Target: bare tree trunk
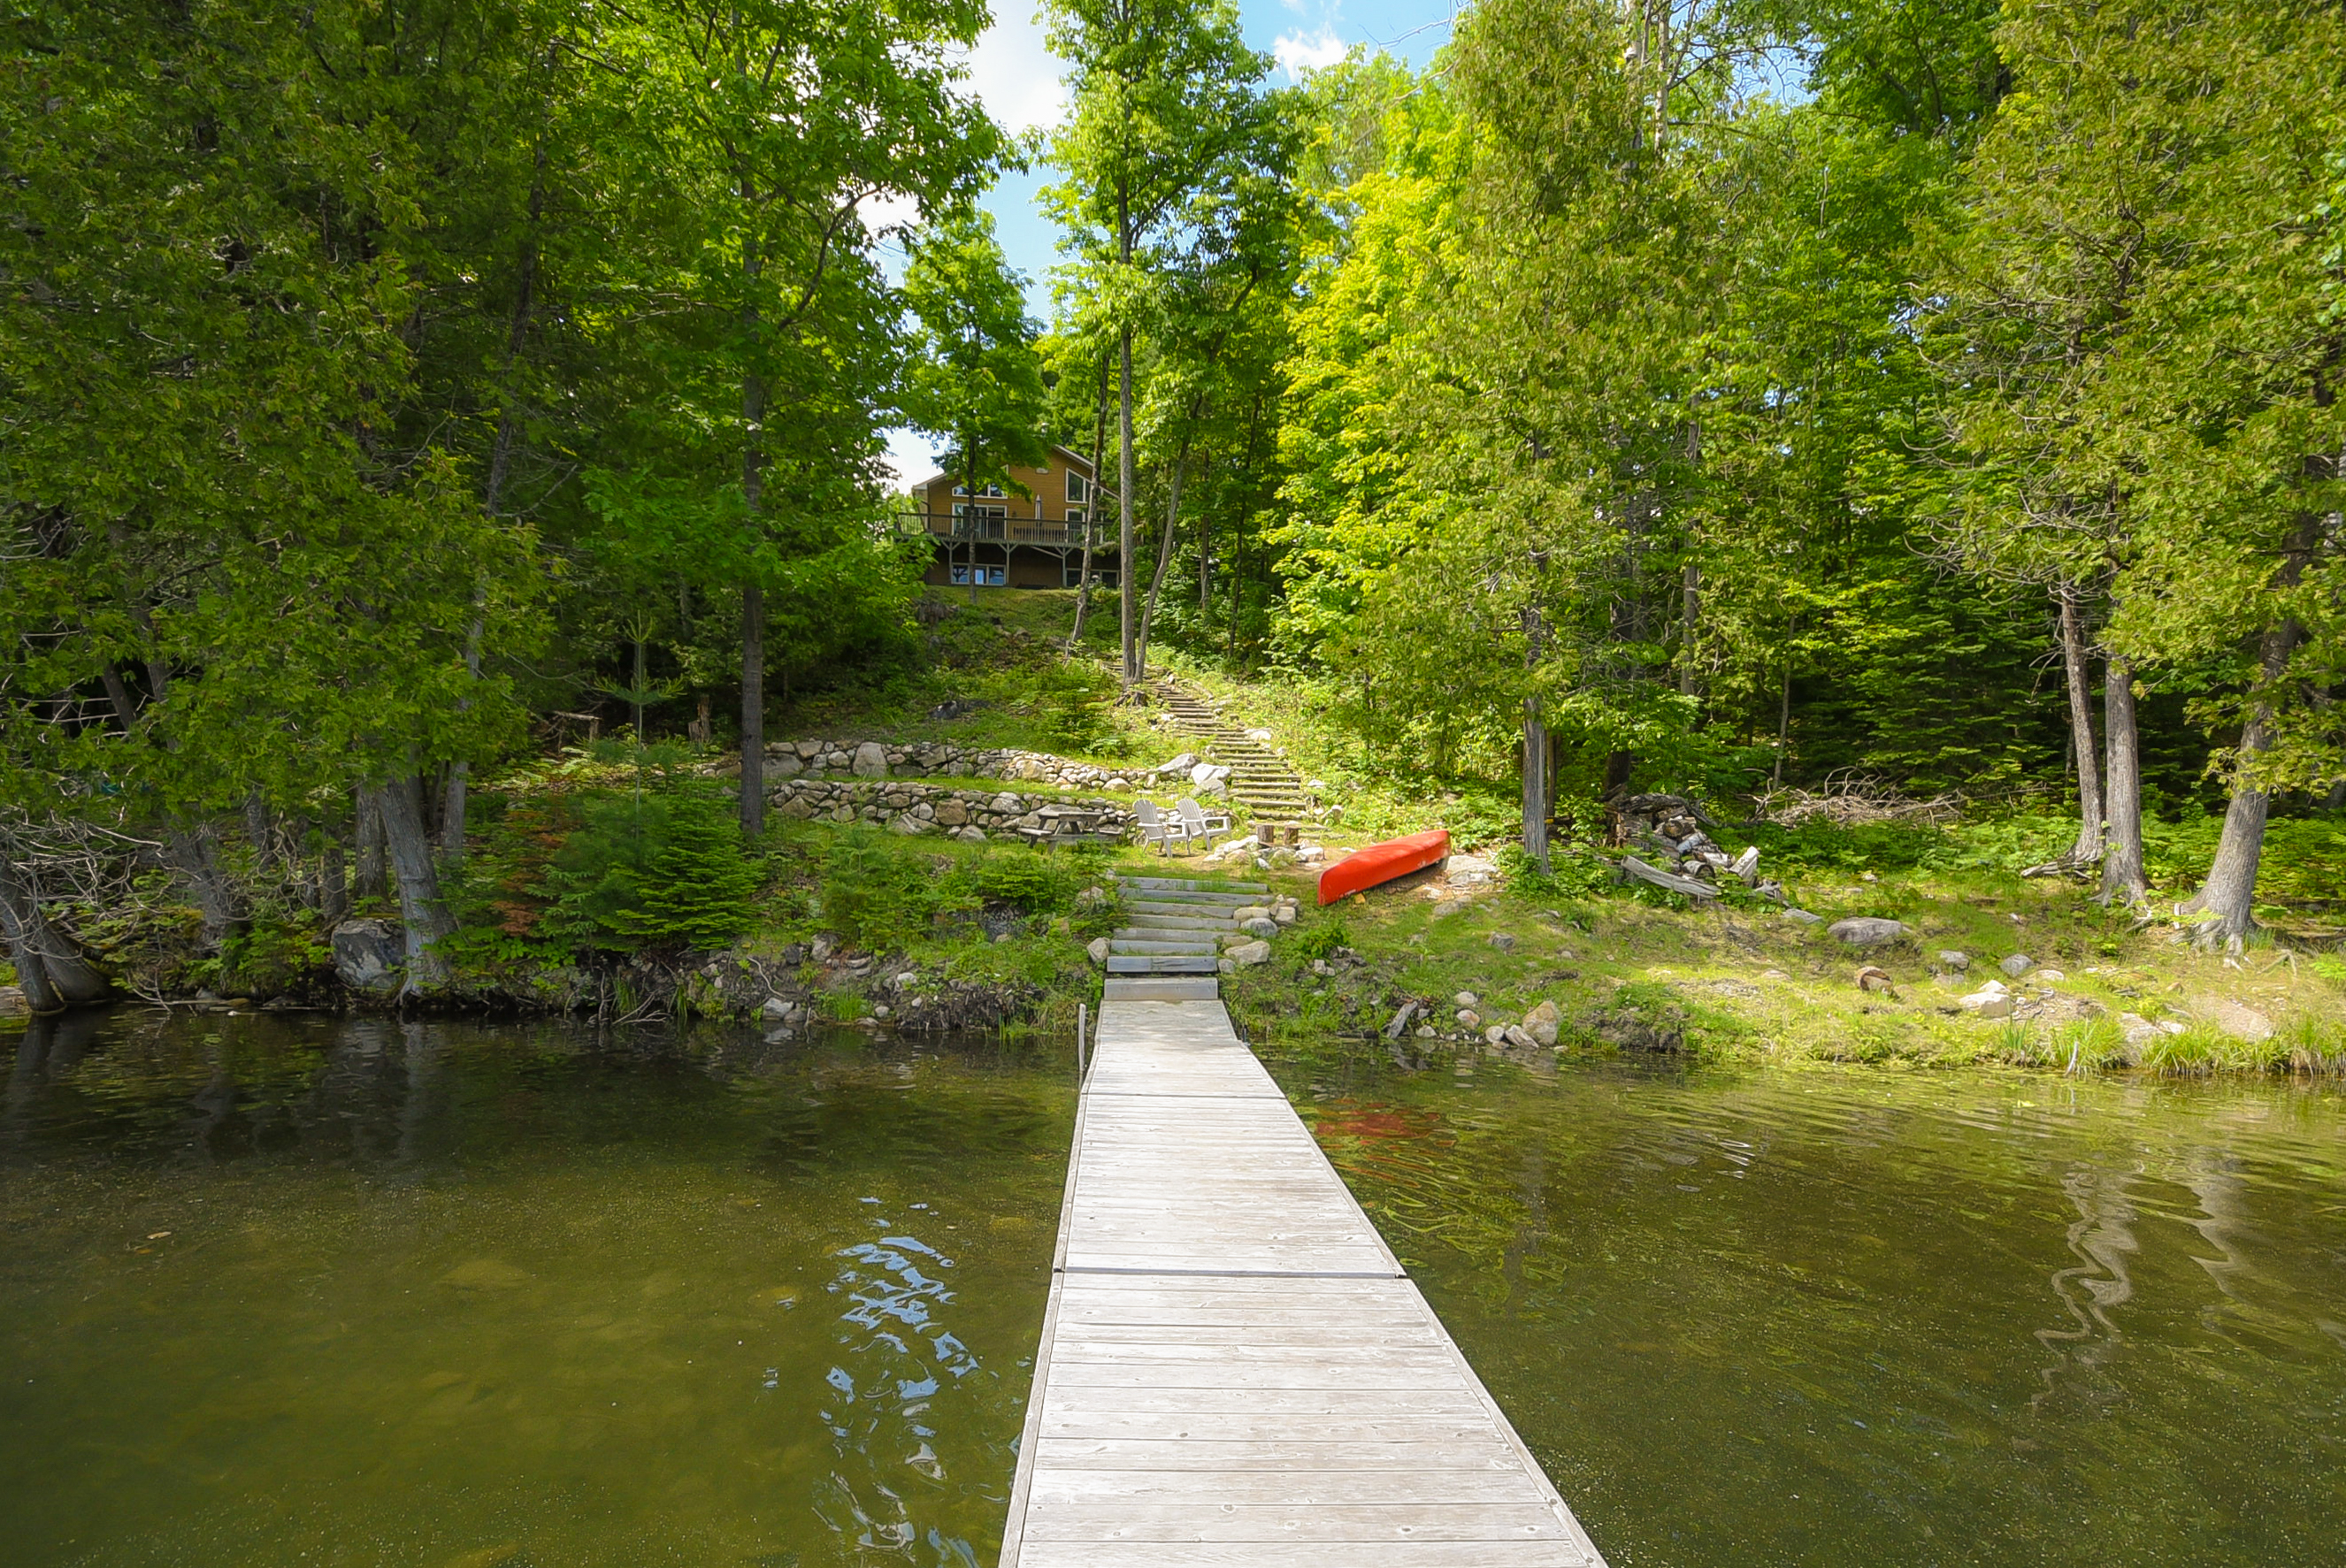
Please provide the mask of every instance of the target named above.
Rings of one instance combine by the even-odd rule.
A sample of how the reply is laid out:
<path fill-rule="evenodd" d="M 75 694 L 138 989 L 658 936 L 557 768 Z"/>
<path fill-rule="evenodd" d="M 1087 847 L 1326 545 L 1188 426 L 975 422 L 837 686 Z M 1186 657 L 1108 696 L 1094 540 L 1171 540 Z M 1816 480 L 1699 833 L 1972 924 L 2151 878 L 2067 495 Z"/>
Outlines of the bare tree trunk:
<path fill-rule="evenodd" d="M 754 837 L 762 833 L 764 810 L 763 786 L 764 719 L 763 709 L 763 649 L 764 611 L 762 589 L 753 585 L 744 588 L 740 821 L 744 834 Z"/>
<path fill-rule="evenodd" d="M 266 801 L 258 789 L 248 789 L 243 804 L 243 814 L 247 838 L 252 852 L 255 878 L 265 877 L 274 866 L 275 860 L 271 820 Z"/>
<path fill-rule="evenodd" d="M 1681 616 L 1678 687 L 1681 695 L 1691 697 L 1697 694 L 1698 680 L 1694 657 L 1695 638 L 1698 623 L 1701 579 L 1700 565 L 1689 558 L 1684 565 L 1681 585 Z"/>
<path fill-rule="evenodd" d="M 1133 496 L 1137 483 L 1133 402 L 1134 387 L 1131 333 L 1128 327 L 1120 331 L 1119 457 L 1119 592 L 1120 643 L 1123 683 L 1128 686 L 1141 678 L 1136 661 L 1136 586 L 1134 574 L 1136 534 Z"/>
<path fill-rule="evenodd" d="M 1771 775 L 1771 785 L 1781 786 L 1788 747 L 1790 698 L 1792 674 L 1790 655 L 1787 651 L 1780 681 L 1779 725 L 1776 738 L 1774 761 Z"/>
<path fill-rule="evenodd" d="M 645 636 L 638 635 L 633 637 L 633 668 L 630 698 L 631 728 L 637 744 L 640 746 L 644 741 L 643 699 L 648 681 L 648 651 Z"/>
<path fill-rule="evenodd" d="M 2105 902 L 2139 903 L 2147 897 L 2144 860 L 2138 738 L 2130 662 L 2113 653 L 2105 661 L 2104 714 L 2107 762 L 2106 780 L 2107 834 L 2102 868 L 2101 897 Z"/>
<path fill-rule="evenodd" d="M 228 933 L 241 914 L 234 891 L 218 863 L 216 826 L 202 822 L 192 829 L 171 828 L 165 835 L 167 859 L 187 881 L 201 916 L 206 946 L 216 946 Z"/>
<path fill-rule="evenodd" d="M 2220 943 L 2235 952 L 2254 929 L 2253 904 L 2262 843 L 2269 818 L 2270 798 L 2261 789 L 2236 785 L 2229 803 L 2224 828 L 2208 874 L 2197 894 L 2178 912 L 2202 915 L 2195 938 L 2200 946 Z M 2260 646 L 2260 686 L 2270 687 L 2281 678 L 2300 633 L 2292 620 L 2267 630 Z M 2236 768 L 2249 768 L 2270 743 L 2270 708 L 2259 700 L 2244 723 Z"/>
<path fill-rule="evenodd" d="M 319 904 L 321 921 L 330 929 L 342 921 L 349 912 L 350 898 L 342 841 L 330 822 L 325 829 L 325 841 L 321 853 Z"/>
<path fill-rule="evenodd" d="M 36 1013 L 56 1012 L 66 1006 L 104 1000 L 109 989 L 104 978 L 48 924 L 41 910 L 37 888 L 33 880 L 0 847 L 0 939 L 4 939 L 28 1006 Z"/>
<path fill-rule="evenodd" d="M 1541 700 L 1536 691 L 1527 691 L 1524 699 L 1522 778 L 1522 818 L 1525 850 L 1544 875 L 1552 872 L 1547 829 L 1551 795 L 1549 745 Z M 1535 671 L 1542 657 L 1545 634 L 1544 619 L 1536 607 L 1527 606 L 1521 614 L 1526 642 L 1526 670 Z"/>
<path fill-rule="evenodd" d="M 382 824 L 370 791 L 361 785 L 354 794 L 354 815 L 358 860 L 356 895 L 361 901 L 388 898 L 390 890 L 388 867 L 384 849 Z"/>
<path fill-rule="evenodd" d="M 1137 654 L 1139 678 L 1146 678 L 1148 649 L 1153 628 L 1153 616 L 1173 551 L 1186 465 L 1187 440 L 1178 454 L 1170 478 L 1168 511 L 1137 638 Z"/>
<path fill-rule="evenodd" d="M 421 785 L 414 776 L 406 776 L 367 790 L 380 821 L 384 847 L 395 872 L 406 951 L 405 976 L 400 995 L 404 999 L 445 985 L 449 972 L 432 945 L 453 932 L 454 923 L 443 905 L 431 846 L 417 807 Z"/>
<path fill-rule="evenodd" d="M 2076 862 L 2089 864 L 2100 859 L 2103 843 L 2104 805 L 2096 760 L 2097 747 L 2092 724 L 2089 659 L 2078 606 L 2079 589 L 2065 583 L 2055 589 L 2080 800 L 2081 827 L 2071 853 Z"/>

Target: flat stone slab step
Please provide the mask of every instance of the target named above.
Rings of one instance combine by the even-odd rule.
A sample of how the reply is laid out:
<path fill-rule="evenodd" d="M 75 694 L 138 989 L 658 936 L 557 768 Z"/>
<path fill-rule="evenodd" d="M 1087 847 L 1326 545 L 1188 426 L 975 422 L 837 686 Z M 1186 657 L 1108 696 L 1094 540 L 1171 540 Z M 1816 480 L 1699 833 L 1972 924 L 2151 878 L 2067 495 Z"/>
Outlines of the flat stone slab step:
<path fill-rule="evenodd" d="M 1266 883 L 1224 879 L 1183 879 L 1117 875 L 1115 879 L 1123 887 L 1168 891 L 1268 893 L 1270 890 Z"/>
<path fill-rule="evenodd" d="M 1203 915 L 1262 903 L 1269 895 L 1187 895 L 1167 893 L 1124 901 L 1124 907 L 1129 910 L 1154 913 Z"/>
<path fill-rule="evenodd" d="M 1229 929 L 1233 923 L 1231 916 L 1234 911 L 1192 911 L 1176 914 L 1131 911 L 1127 905 L 1127 921 L 1130 928 L 1161 931 L 1199 931 L 1211 932 Z"/>
<path fill-rule="evenodd" d="M 1179 940 L 1215 934 L 1234 929 L 1234 921 L 1228 919 L 1213 920 L 1143 914 L 1129 917 L 1130 924 L 1115 930 L 1115 937 L 1131 937 L 1141 940 Z"/>
<path fill-rule="evenodd" d="M 1111 955 L 1106 963 L 1109 974 L 1198 974 L 1213 975 L 1219 973 L 1219 960 L 1210 956 L 1184 956 L 1173 955 L 1126 956 Z"/>
<path fill-rule="evenodd" d="M 1162 1002 L 1214 1001 L 1219 999 L 1219 980 L 1207 978 L 1117 978 L 1107 979 L 1104 984 L 1103 1002 Z"/>
<path fill-rule="evenodd" d="M 1111 938 L 1110 953 L 1128 955 L 1160 955 L 1218 956 L 1218 947 L 1212 940 L 1192 941 Z"/>

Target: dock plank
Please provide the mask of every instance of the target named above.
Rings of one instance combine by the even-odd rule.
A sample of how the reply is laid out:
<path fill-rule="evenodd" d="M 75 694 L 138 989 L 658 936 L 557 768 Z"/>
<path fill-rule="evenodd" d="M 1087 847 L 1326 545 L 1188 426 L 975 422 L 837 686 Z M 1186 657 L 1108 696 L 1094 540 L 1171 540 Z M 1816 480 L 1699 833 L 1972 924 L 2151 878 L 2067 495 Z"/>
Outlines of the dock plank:
<path fill-rule="evenodd" d="M 1048 1308 L 1001 1559 L 1002 1568 L 1603 1568 L 1603 1560 L 1255 1056 L 1237 1038 L 1219 1001 L 1126 999 L 1107 1001 L 1080 1106 Z"/>

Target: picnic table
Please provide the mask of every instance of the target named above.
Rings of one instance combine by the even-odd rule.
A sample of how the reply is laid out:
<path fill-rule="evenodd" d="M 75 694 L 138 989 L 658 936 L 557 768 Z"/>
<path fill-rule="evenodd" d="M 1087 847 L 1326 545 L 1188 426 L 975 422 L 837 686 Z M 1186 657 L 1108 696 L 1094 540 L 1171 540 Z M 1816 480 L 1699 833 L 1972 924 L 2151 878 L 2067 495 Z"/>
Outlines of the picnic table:
<path fill-rule="evenodd" d="M 1050 804 L 1039 808 L 1035 814 L 1038 820 L 1037 826 L 1015 830 L 1041 848 L 1057 840 L 1102 835 L 1102 823 L 1111 815 L 1112 808 Z"/>

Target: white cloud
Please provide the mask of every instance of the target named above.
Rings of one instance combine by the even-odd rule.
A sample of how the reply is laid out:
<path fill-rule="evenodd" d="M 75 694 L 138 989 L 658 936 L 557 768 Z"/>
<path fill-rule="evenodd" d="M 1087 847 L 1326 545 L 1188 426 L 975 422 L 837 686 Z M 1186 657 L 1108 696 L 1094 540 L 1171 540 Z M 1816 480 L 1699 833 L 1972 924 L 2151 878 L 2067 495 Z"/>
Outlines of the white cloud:
<path fill-rule="evenodd" d="M 1271 53 L 1290 81 L 1298 80 L 1308 71 L 1322 69 L 1341 62 L 1346 56 L 1348 46 L 1329 29 L 1324 27 L 1309 38 L 1297 32 L 1282 36 L 1274 42 Z"/>
<path fill-rule="evenodd" d="M 963 87 L 975 95 L 994 119 L 1014 133 L 1056 126 L 1066 114 L 1066 93 L 1060 78 L 1066 66 L 1047 47 L 1045 27 L 1031 8 L 1035 0 L 996 0 L 995 17 L 966 57 L 969 71 Z"/>

